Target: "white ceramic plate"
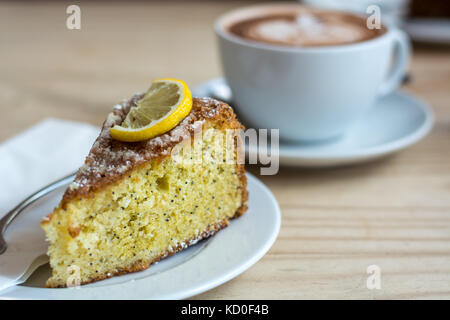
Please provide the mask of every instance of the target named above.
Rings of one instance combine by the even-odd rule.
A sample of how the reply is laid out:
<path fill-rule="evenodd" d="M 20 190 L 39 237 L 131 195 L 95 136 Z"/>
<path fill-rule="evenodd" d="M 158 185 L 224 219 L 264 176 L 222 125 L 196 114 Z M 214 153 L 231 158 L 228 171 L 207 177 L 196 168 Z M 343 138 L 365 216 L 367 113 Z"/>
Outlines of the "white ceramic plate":
<path fill-rule="evenodd" d="M 280 140 L 279 151 L 279 161 L 281 165 L 305 167 L 329 167 L 353 164 L 373 160 L 403 149 L 417 142 L 429 133 L 434 123 L 433 113 L 428 105 L 416 97 L 402 91 L 397 91 L 377 101 L 375 105 L 352 127 L 346 135 L 337 139 L 323 143 L 288 143 Z M 221 77 L 204 83 L 193 90 L 194 96 L 209 96 L 225 100 L 232 100 L 231 92 L 225 81 Z M 258 150 L 256 145 L 246 145 L 246 154 L 257 155 Z M 238 115 L 240 106 L 234 106 Z"/>
<path fill-rule="evenodd" d="M 248 190 L 250 195 L 248 212 L 241 217 L 232 221 L 228 227 L 222 230 L 210 239 L 203 241 L 164 260 L 144 271 L 116 277 L 77 288 L 59 289 L 50 289 L 42 287 L 50 272 L 48 265 L 41 266 L 25 284 L 12 287 L 0 292 L 0 298 L 5 299 L 153 299 L 183 299 L 207 291 L 235 277 L 246 270 L 258 261 L 270 248 L 278 235 L 281 219 L 281 215 L 278 203 L 268 188 L 251 174 L 247 174 L 248 180 Z M 42 202 L 47 206 L 56 205 L 61 197 L 64 188 L 60 188 L 47 196 Z M 15 223 L 27 217 L 32 217 L 34 212 L 41 214 L 38 209 L 39 201 L 28 210 L 22 213 Z"/>

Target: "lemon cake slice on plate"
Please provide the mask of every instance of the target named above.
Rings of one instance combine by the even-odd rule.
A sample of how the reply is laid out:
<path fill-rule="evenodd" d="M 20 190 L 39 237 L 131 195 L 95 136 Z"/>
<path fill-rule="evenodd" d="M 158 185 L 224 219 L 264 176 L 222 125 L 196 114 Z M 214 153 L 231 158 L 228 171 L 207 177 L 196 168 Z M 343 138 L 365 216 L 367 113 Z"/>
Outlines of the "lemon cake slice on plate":
<path fill-rule="evenodd" d="M 171 79 L 155 80 L 147 93 L 138 94 L 114 107 L 104 123 L 100 134 L 74 180 L 65 192 L 59 206 L 41 222 L 49 243 L 49 255 L 52 274 L 47 283 L 47 287 L 66 287 L 75 271 L 80 285 L 122 274 L 146 269 L 152 264 L 193 244 L 200 240 L 211 236 L 228 225 L 230 219 L 238 217 L 246 211 L 248 195 L 246 188 L 247 184 L 243 164 L 238 160 L 240 143 L 237 135 L 232 135 L 231 153 L 226 132 L 244 128 L 237 119 L 231 107 L 224 103 L 210 98 L 192 98 L 184 82 Z"/>

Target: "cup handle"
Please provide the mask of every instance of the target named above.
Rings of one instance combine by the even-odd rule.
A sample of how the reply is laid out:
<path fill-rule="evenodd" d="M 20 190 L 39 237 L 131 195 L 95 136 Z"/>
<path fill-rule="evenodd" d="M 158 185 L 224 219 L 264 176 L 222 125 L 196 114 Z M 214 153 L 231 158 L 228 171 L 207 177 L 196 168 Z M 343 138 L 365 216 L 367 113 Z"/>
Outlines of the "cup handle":
<path fill-rule="evenodd" d="M 395 60 L 394 64 L 389 76 L 387 78 L 381 85 L 378 92 L 380 96 L 384 96 L 390 93 L 398 88 L 401 84 L 406 70 L 409 64 L 410 58 L 410 42 L 408 36 L 401 30 L 396 29 L 392 31 L 392 39 L 394 43 L 396 53 Z"/>

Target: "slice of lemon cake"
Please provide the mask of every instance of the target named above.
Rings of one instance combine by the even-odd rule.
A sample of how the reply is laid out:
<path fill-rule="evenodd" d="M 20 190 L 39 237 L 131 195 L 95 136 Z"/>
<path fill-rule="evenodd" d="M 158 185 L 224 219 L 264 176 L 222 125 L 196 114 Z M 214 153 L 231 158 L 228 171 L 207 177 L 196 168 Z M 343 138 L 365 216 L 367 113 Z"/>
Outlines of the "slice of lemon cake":
<path fill-rule="evenodd" d="M 242 129 L 231 107 L 224 103 L 210 98 L 190 98 L 190 93 L 184 84 L 185 91 L 174 91 L 170 83 L 154 85 L 146 94 L 138 94 L 116 106 L 106 119 L 100 134 L 74 180 L 65 193 L 58 207 L 41 222 L 49 243 L 50 265 L 53 273 L 47 282 L 47 287 L 66 287 L 76 272 L 75 282 L 84 284 L 122 274 L 146 269 L 153 263 L 212 235 L 228 225 L 230 219 L 241 216 L 246 210 L 248 197 L 244 167 L 239 160 L 239 137 L 232 134 L 231 150 L 227 132 Z M 150 109 L 161 111 L 138 113 L 146 106 Z M 153 130 L 159 124 L 171 116 L 169 121 Z M 178 111 L 178 121 L 172 115 Z M 142 115 L 149 117 L 142 122 Z M 164 126 L 171 129 L 164 133 Z M 178 108 L 166 107 L 174 105 Z"/>

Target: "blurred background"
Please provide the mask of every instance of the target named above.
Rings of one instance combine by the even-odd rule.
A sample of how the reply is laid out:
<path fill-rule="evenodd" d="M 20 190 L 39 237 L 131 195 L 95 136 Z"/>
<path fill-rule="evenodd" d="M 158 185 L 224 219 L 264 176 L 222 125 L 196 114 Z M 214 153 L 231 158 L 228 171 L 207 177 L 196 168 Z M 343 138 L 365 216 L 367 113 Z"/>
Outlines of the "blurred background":
<path fill-rule="evenodd" d="M 111 2 L 95 1 L 4 1 L 0 3 L 0 43 L 1 47 L 0 72 L 0 107 L 9 111 L 0 118 L 0 142 L 47 117 L 53 117 L 84 121 L 97 125 L 101 124 L 111 105 L 137 91 L 145 90 L 152 78 L 169 76 L 185 79 L 191 87 L 221 74 L 219 59 L 212 27 L 213 21 L 221 14 L 231 9 L 262 1 L 223 1 L 215 0 L 191 1 L 170 0 L 166 1 Z M 415 55 L 411 68 L 412 82 L 409 86 L 420 95 L 440 99 L 432 93 L 449 86 L 450 30 L 449 26 L 450 4 L 444 0 L 386 0 L 304 0 L 309 4 L 364 11 L 369 3 L 375 3 L 382 8 L 382 17 L 393 21 L 402 27 L 413 29 L 420 44 L 415 45 Z M 78 4 L 81 8 L 81 30 L 70 30 L 66 28 L 66 8 L 71 4 Z M 414 77 L 415 73 L 424 71 L 421 77 Z M 439 108 L 442 102 L 434 106 Z"/>

